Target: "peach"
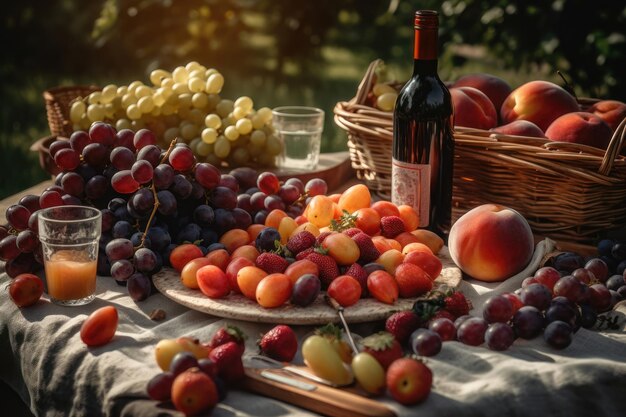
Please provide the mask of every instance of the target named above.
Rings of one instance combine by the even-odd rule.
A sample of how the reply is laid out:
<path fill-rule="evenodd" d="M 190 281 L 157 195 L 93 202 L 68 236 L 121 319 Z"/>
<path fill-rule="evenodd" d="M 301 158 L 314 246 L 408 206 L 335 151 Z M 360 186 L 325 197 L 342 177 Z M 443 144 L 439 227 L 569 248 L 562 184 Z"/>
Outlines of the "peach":
<path fill-rule="evenodd" d="M 537 125 L 530 121 L 519 119 L 504 125 L 498 126 L 494 128 L 490 129 L 490 131 L 507 135 L 511 135 L 532 137 L 545 138 L 545 134 Z"/>
<path fill-rule="evenodd" d="M 461 126 L 487 130 L 496 126 L 498 122 L 498 116 L 495 107 L 489 98 L 478 89 L 471 87 L 457 87 L 449 89 L 451 96 L 454 109 L 454 122 L 456 126 Z"/>
<path fill-rule="evenodd" d="M 431 279 L 434 280 L 439 276 L 441 272 L 443 267 L 442 263 L 437 256 L 434 255 L 427 252 L 416 251 L 412 251 L 405 256 L 403 263 L 410 263 L 414 264 L 418 266 L 425 272 L 426 272 Z"/>
<path fill-rule="evenodd" d="M 500 109 L 500 115 L 503 125 L 521 119 L 531 121 L 539 127 L 544 132 L 552 122 L 563 114 L 572 112 L 579 111 L 579 107 L 575 98 L 564 89 L 556 84 L 545 81 L 538 80 L 528 82 L 515 89 L 504 101 Z"/>
<path fill-rule="evenodd" d="M 389 250 L 393 249 L 393 247 L 389 244 L 388 239 L 382 236 L 374 236 L 373 235 L 372 240 L 376 248 L 381 254 Z"/>
<path fill-rule="evenodd" d="M 409 245 L 404 246 L 402 250 L 403 254 L 407 255 L 412 252 L 423 252 L 434 255 L 434 253 L 431 248 L 427 245 L 423 243 L 419 242 L 414 242 L 412 243 L 407 244 Z"/>
<path fill-rule="evenodd" d="M 534 251 L 534 240 L 531 228 L 525 218 L 516 211 L 510 208 L 494 204 L 483 204 L 472 209 L 460 217 L 453 225 L 449 234 L 448 245 L 451 258 L 464 273 L 476 279 L 487 282 L 502 281 L 518 273 L 526 267 L 531 259 Z"/>
<path fill-rule="evenodd" d="M 377 212 L 381 218 L 387 216 L 400 216 L 400 212 L 396 205 L 389 201 L 383 200 L 374 202 L 370 207 Z"/>
<path fill-rule="evenodd" d="M 589 112 L 594 114 L 603 120 L 611 127 L 612 131 L 616 130 L 620 122 L 626 118 L 626 103 L 615 100 L 602 100 L 593 104 L 588 110 Z"/>
<path fill-rule="evenodd" d="M 481 73 L 474 73 L 462 76 L 451 86 L 456 87 L 472 87 L 477 89 L 484 93 L 490 100 L 494 106 L 495 110 L 500 109 L 502 103 L 511 92 L 512 90 L 511 86 L 504 80 L 491 74 Z"/>
<path fill-rule="evenodd" d="M 551 140 L 556 141 L 562 141 L 582 144 L 602 149 L 606 149 L 611 138 L 612 132 L 608 124 L 599 117 L 591 113 L 585 112 L 573 112 L 561 116 L 552 122 L 546 131 L 546 137 Z"/>

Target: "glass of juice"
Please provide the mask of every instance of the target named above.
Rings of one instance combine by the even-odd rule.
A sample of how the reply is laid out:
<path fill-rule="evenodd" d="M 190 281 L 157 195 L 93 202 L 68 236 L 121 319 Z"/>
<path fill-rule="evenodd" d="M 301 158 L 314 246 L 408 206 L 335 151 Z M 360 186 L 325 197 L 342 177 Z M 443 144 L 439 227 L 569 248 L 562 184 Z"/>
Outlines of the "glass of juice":
<path fill-rule="evenodd" d="M 101 233 L 101 211 L 95 208 L 84 206 L 59 206 L 45 209 L 39 212 L 38 219 L 38 234 L 42 244 L 47 290 L 52 302 L 61 305 L 71 306 L 87 304 L 95 298 L 98 249 L 99 240 Z"/>
<path fill-rule="evenodd" d="M 318 108 L 301 106 L 282 106 L 272 110 L 272 124 L 282 145 L 282 149 L 277 161 L 277 165 L 284 169 L 298 171 L 307 171 L 314 170 L 317 166 L 319 159 L 321 140 L 324 122 L 324 111 Z"/>

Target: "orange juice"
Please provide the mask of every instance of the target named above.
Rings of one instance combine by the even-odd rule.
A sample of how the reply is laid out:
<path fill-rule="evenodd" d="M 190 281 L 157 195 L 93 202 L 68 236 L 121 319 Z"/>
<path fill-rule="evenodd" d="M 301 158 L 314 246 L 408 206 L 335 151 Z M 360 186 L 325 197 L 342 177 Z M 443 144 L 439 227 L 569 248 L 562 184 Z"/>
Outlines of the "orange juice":
<path fill-rule="evenodd" d="M 64 301 L 82 299 L 95 293 L 96 284 L 97 260 L 91 260 L 84 252 L 72 250 L 62 250 L 53 254 L 49 259 L 45 261 L 45 271 L 48 288 L 48 293 L 53 299 Z"/>

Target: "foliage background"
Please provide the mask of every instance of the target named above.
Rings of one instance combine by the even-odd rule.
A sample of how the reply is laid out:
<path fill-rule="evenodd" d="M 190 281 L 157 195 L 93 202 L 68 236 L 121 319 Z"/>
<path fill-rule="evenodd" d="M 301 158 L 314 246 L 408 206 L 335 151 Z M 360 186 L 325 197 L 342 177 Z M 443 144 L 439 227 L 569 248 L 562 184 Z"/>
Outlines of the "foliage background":
<path fill-rule="evenodd" d="M 172 69 L 193 60 L 220 70 L 227 80 L 223 96 L 233 98 L 246 94 L 254 99 L 255 107 L 294 104 L 314 105 L 326 109 L 327 115 L 322 151 L 346 150 L 345 135 L 332 121 L 332 109 L 337 101 L 351 98 L 370 60 L 381 57 L 387 64 L 389 77 L 404 81 L 410 74 L 412 63 L 412 12 L 424 8 L 440 10 L 440 76 L 450 81 L 467 72 L 490 72 L 506 79 L 513 87 L 536 78 L 562 83 L 555 70 L 561 70 L 580 96 L 626 100 L 626 5 L 615 0 L 551 0 L 453 0 L 441 1 L 421 0 L 184 0 L 24 0 L 4 4 L 0 16 L 0 38 L 4 40 L 0 70 L 0 199 L 46 178 L 30 146 L 34 141 L 49 134 L 41 92 L 50 87 L 86 83 L 123 85 L 137 79 L 147 82 L 150 71 L 156 68 Z"/>

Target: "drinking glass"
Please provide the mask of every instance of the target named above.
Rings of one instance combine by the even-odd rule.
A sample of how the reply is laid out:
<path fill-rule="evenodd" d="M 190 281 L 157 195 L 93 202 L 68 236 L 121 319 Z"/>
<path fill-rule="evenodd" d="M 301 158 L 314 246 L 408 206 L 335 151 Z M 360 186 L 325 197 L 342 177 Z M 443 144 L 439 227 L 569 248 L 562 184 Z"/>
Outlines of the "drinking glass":
<path fill-rule="evenodd" d="M 101 233 L 101 211 L 95 208 L 84 206 L 59 206 L 45 209 L 38 214 L 38 233 L 42 246 L 47 287 L 51 301 L 56 304 L 68 306 L 85 305 L 95 299 L 98 246 Z"/>
<path fill-rule="evenodd" d="M 283 149 L 278 158 L 277 166 L 286 169 L 303 171 L 316 169 L 319 159 L 320 149 L 324 120 L 324 111 L 318 108 L 301 106 L 282 106 L 272 110 L 272 119 L 274 128 L 279 139 L 283 145 Z"/>

